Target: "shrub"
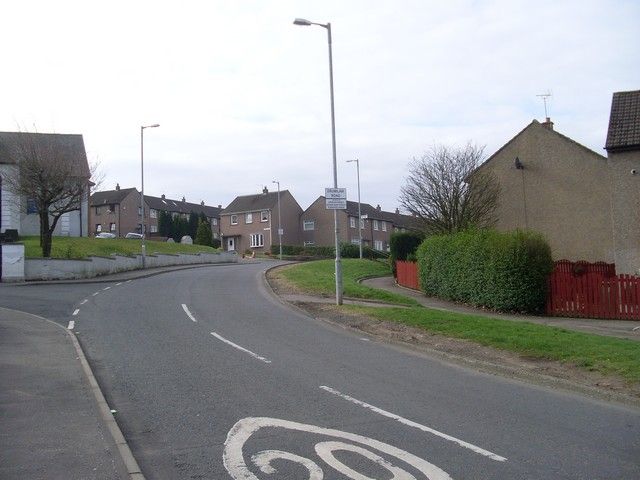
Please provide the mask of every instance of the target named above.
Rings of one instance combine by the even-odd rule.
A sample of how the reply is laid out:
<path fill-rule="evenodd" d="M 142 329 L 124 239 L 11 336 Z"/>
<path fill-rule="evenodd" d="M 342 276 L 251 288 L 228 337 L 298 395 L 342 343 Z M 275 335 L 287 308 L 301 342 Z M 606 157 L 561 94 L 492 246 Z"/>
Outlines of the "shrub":
<path fill-rule="evenodd" d="M 489 230 L 462 232 L 450 235 L 440 235 L 427 238 L 418 248 L 417 255 L 421 289 L 428 295 L 504 311 L 539 312 L 544 308 L 547 291 L 547 279 L 553 267 L 550 249 L 542 235 L 533 232 L 519 231 L 502 233 Z"/>
<path fill-rule="evenodd" d="M 399 232 L 397 233 L 392 233 L 390 239 L 390 256 L 389 258 L 394 276 L 396 275 L 395 264 L 396 260 L 404 260 L 415 261 L 415 253 L 425 236 L 416 232 Z M 408 258 L 412 254 L 412 259 Z"/>
<path fill-rule="evenodd" d="M 213 242 L 213 238 L 210 225 L 208 222 L 200 220 L 197 229 L 195 240 L 195 244 L 203 245 L 212 246 Z"/>

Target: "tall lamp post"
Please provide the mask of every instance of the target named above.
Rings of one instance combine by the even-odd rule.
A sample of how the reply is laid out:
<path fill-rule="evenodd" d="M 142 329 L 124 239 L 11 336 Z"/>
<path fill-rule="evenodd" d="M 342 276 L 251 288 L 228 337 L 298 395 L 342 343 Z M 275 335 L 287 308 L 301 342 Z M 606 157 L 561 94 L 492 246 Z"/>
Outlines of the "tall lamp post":
<path fill-rule="evenodd" d="M 279 259 L 282 260 L 282 235 L 281 220 L 280 197 L 280 182 L 275 180 L 271 182 L 277 184 L 277 189 L 278 187 L 277 194 L 278 216 L 278 228 L 279 248 Z"/>
<path fill-rule="evenodd" d="M 331 27 L 330 23 L 325 24 L 315 23 L 305 19 L 297 18 L 292 22 L 296 25 L 303 26 L 317 25 L 326 29 L 328 36 L 329 65 L 330 83 L 331 120 L 332 136 L 333 168 L 333 172 L 334 188 L 338 188 L 337 175 L 336 145 L 335 126 L 334 92 L 333 83 L 332 48 Z M 337 210 L 334 209 L 335 254 L 335 273 L 336 295 L 336 305 L 342 305 L 343 301 L 342 271 L 340 257 L 339 232 Z"/>
<path fill-rule="evenodd" d="M 347 163 L 355 162 L 357 167 L 357 178 L 358 200 L 358 219 L 359 241 L 359 258 L 362 259 L 363 257 L 363 248 L 362 241 L 363 243 L 362 235 L 361 212 L 360 186 L 359 165 L 359 159 L 352 160 L 347 160 Z"/>
<path fill-rule="evenodd" d="M 144 200 L 144 129 L 149 128 L 156 128 L 160 126 L 159 124 L 151 124 L 153 125 L 142 126 L 140 127 L 141 139 L 141 198 L 140 202 L 141 218 L 141 236 L 142 234 L 141 242 L 142 264 L 142 268 L 145 268 L 146 264 L 146 256 L 145 233 L 145 223 Z"/>

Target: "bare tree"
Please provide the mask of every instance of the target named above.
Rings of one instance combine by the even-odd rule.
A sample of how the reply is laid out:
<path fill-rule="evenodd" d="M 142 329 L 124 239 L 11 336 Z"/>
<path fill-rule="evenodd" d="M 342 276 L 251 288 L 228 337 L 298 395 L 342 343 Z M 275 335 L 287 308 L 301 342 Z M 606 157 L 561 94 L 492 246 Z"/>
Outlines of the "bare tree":
<path fill-rule="evenodd" d="M 430 234 L 452 233 L 473 227 L 488 227 L 496 223 L 495 211 L 498 205 L 500 189 L 498 182 L 492 174 L 475 170 L 482 164 L 484 148 L 468 143 L 464 148 L 454 148 L 442 145 L 436 145 L 419 158 L 414 158 L 410 164 L 409 173 L 399 199 L 402 206 L 421 221 L 424 232 Z"/>
<path fill-rule="evenodd" d="M 12 173 L 6 177 L 8 187 L 14 194 L 19 205 L 22 201 L 32 202 L 40 221 L 40 242 L 43 258 L 51 255 L 52 235 L 63 214 L 80 209 L 84 199 L 88 198 L 90 181 L 92 172 L 88 165 L 81 135 L 63 135 L 20 132 L 6 135 L 4 139 L 4 147 L 15 166 Z"/>

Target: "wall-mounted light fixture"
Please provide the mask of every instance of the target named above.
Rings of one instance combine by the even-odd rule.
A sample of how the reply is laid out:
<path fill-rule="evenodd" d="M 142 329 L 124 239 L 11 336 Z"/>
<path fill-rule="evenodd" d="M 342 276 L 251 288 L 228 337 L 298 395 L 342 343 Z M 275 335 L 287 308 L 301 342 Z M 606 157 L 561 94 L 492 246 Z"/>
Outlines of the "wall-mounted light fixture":
<path fill-rule="evenodd" d="M 515 159 L 514 165 L 515 163 L 515 168 L 519 170 L 524 170 L 524 166 L 517 156 Z"/>

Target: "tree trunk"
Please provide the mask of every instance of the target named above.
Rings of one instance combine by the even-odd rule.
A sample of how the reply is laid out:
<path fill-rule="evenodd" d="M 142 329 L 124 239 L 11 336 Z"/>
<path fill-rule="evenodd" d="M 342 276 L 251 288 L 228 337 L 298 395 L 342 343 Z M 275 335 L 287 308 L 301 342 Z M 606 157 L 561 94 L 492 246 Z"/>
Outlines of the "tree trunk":
<path fill-rule="evenodd" d="M 49 221 L 48 209 L 40 212 L 40 220 L 41 242 L 42 254 L 43 258 L 49 258 L 51 254 L 52 240 L 52 231 L 50 230 Z"/>

